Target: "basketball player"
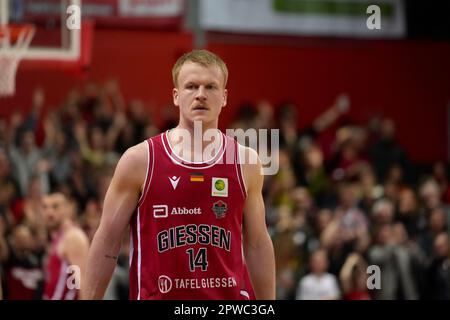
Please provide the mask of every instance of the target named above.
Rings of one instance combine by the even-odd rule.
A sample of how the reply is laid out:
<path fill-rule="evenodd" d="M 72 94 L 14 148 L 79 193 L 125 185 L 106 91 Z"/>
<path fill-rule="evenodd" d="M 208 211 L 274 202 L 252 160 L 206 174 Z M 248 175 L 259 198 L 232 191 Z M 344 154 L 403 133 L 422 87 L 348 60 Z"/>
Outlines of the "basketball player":
<path fill-rule="evenodd" d="M 48 254 L 45 269 L 45 278 L 43 299 L 48 300 L 74 300 L 84 297 L 81 290 L 81 281 L 89 249 L 89 241 L 86 235 L 72 220 L 69 214 L 68 201 L 64 194 L 60 193 L 53 193 L 43 197 L 43 214 L 46 225 L 52 240 Z M 80 279 L 76 279 L 77 275 Z"/>
<path fill-rule="evenodd" d="M 219 115 L 227 100 L 226 84 L 228 73 L 225 63 L 216 55 L 205 50 L 195 50 L 179 58 L 172 70 L 174 84 L 173 102 L 179 109 L 179 123 L 176 127 L 128 149 L 120 159 L 105 198 L 101 222 L 91 245 L 87 266 L 86 290 L 88 299 L 102 299 L 115 266 L 123 232 L 131 223 L 130 276 L 130 299 L 275 299 L 275 274 L 273 246 L 265 225 L 265 209 L 261 192 L 263 181 L 260 162 L 255 151 L 239 145 L 217 129 Z M 209 141 L 201 141 L 201 153 L 208 148 L 216 151 L 202 161 L 194 161 L 198 151 L 179 142 L 183 132 L 187 132 L 195 139 L 204 140 L 194 134 L 194 130 L 199 122 L 204 133 L 209 129 L 214 133 Z M 248 159 L 252 157 L 258 159 L 257 163 L 240 163 L 239 159 Z"/>

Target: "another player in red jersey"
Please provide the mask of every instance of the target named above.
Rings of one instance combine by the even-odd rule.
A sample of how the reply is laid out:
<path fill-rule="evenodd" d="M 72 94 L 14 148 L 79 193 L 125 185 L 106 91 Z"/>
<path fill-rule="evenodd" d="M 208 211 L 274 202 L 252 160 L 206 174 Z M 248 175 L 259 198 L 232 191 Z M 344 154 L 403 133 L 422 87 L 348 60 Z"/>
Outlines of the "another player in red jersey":
<path fill-rule="evenodd" d="M 265 223 L 265 210 L 262 195 L 263 175 L 256 151 L 242 146 L 218 130 L 219 115 L 227 100 L 226 86 L 228 73 L 226 65 L 217 55 L 205 50 L 195 50 L 179 58 L 172 70 L 174 83 L 173 100 L 180 112 L 178 126 L 128 149 L 120 159 L 105 198 L 101 222 L 91 245 L 86 271 L 86 299 L 102 299 L 115 266 L 123 234 L 129 223 L 131 227 L 130 272 L 130 299 L 275 299 L 275 272 L 273 247 Z M 190 145 L 183 142 L 186 133 L 197 140 Z M 196 134 L 199 123 L 203 134 L 209 134 L 209 139 L 203 139 Z M 253 163 L 243 159 L 257 159 Z"/>
<path fill-rule="evenodd" d="M 61 193 L 53 193 L 43 197 L 43 214 L 47 228 L 52 239 L 51 245 L 49 250 L 45 267 L 45 279 L 43 299 L 48 300 L 75 300 L 83 297 L 82 293 L 81 282 L 89 248 L 89 241 L 86 234 L 70 219 L 68 211 L 68 205 L 66 197 Z M 81 277 L 78 279 L 72 278 L 77 276 Z M 79 288 L 77 288 L 77 281 L 79 281 Z"/>

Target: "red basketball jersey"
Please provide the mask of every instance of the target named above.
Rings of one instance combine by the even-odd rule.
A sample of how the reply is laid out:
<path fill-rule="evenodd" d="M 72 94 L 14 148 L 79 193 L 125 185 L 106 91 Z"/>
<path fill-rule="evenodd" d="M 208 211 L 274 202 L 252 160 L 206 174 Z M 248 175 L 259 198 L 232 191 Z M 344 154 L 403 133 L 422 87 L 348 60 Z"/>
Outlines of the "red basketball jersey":
<path fill-rule="evenodd" d="M 221 133 L 222 144 L 220 149 L 209 163 L 188 162 L 178 157 L 171 149 L 166 132 L 147 140 L 149 156 L 147 175 L 143 192 L 131 221 L 130 278 L 130 299 L 255 299 L 242 251 L 242 232 L 243 208 L 246 197 L 246 191 L 238 158 L 238 143 Z"/>
<path fill-rule="evenodd" d="M 69 263 L 62 257 L 58 253 L 57 249 L 64 234 L 62 229 L 54 238 L 52 241 L 50 250 L 45 270 L 45 279 L 43 299 L 46 300 L 75 300 L 78 298 L 77 289 L 70 289 L 67 284 L 70 273 L 68 272 Z"/>

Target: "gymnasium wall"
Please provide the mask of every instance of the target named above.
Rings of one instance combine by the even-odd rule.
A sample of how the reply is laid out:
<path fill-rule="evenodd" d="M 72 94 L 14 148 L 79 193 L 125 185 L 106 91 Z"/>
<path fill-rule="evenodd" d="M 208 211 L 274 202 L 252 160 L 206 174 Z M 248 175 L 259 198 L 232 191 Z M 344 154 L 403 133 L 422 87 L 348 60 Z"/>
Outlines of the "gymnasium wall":
<path fill-rule="evenodd" d="M 234 41 L 214 41 L 207 47 L 222 56 L 230 68 L 228 107 L 222 113 L 221 127 L 225 128 L 234 115 L 238 106 L 245 101 L 255 102 L 264 98 L 275 104 L 289 99 L 299 106 L 300 126 L 306 126 L 321 112 L 330 105 L 339 93 L 345 92 L 350 95 L 352 103 L 349 118 L 364 123 L 374 114 L 381 114 L 392 117 L 398 125 L 398 137 L 411 159 L 420 162 L 429 162 L 446 159 L 446 134 L 447 120 L 446 111 L 450 98 L 450 43 L 407 41 L 389 41 L 302 39 L 296 38 L 272 45 L 266 41 L 256 41 L 251 45 Z M 171 103 L 171 68 L 177 56 L 192 47 L 192 36 L 188 33 L 100 29 L 96 31 L 92 56 L 92 67 L 84 77 L 54 70 L 38 70 L 24 64 L 17 77 L 17 97 L 0 100 L 0 116 L 5 117 L 14 109 L 29 110 L 32 89 L 39 84 L 45 88 L 48 103 L 47 109 L 57 107 L 71 87 L 80 87 L 87 79 L 103 80 L 114 77 L 119 79 L 125 98 L 139 98 L 159 108 Z"/>

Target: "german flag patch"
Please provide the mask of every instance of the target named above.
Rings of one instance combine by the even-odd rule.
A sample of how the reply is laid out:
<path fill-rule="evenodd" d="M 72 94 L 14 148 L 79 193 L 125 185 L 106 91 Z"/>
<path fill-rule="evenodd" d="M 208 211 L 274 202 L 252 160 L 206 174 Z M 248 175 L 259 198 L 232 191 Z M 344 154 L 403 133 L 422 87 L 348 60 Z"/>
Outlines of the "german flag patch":
<path fill-rule="evenodd" d="M 204 174 L 202 173 L 191 173 L 190 176 L 190 181 L 193 182 L 204 182 Z"/>

